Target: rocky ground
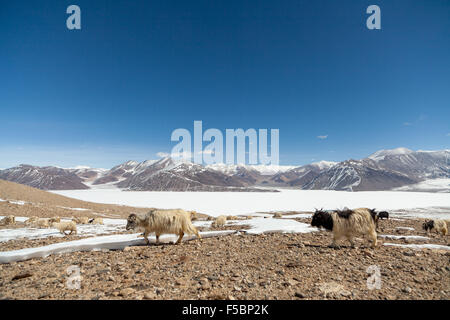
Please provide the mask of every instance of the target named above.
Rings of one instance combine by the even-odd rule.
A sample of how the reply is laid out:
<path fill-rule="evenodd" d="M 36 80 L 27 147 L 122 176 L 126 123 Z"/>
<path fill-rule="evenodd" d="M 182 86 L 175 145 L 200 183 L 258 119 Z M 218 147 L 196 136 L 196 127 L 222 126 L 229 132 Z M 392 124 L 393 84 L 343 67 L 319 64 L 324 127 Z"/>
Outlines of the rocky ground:
<path fill-rule="evenodd" d="M 450 299 L 450 250 L 418 250 L 384 246 L 382 242 L 403 243 L 424 243 L 424 241 L 399 239 L 394 240 L 379 238 L 379 246 L 372 250 L 364 239 L 357 239 L 357 248 L 351 248 L 344 241 L 340 249 L 329 248 L 331 234 L 324 231 L 305 234 L 284 234 L 276 233 L 257 235 L 242 234 L 188 241 L 180 245 L 157 245 L 129 247 L 124 250 L 68 253 L 20 262 L 0 265 L 0 298 L 5 299 L 446 299 Z M 421 230 L 422 220 L 391 220 L 380 222 L 379 234 L 428 236 Z M 47 244 L 69 239 L 51 238 L 39 240 L 11 241 L 0 244 L 0 251 Z M 371 266 L 380 270 L 381 289 L 368 289 L 367 279 L 372 284 L 373 275 L 366 270 Z M 81 277 L 79 289 L 71 289 L 68 285 L 75 283 L 67 272 L 70 266 L 80 267 Z M 449 238 L 432 233 L 426 243 L 449 245 Z M 396 227 L 414 228 L 416 230 L 400 229 Z M 309 219 L 297 219 L 309 223 Z"/>

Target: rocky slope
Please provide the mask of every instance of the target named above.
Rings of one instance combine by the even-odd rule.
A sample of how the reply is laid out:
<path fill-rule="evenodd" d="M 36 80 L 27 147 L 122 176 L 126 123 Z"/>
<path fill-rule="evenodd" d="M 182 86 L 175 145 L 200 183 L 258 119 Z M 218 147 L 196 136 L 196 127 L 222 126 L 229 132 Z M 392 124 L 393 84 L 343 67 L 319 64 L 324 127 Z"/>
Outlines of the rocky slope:
<path fill-rule="evenodd" d="M 22 164 L 17 167 L 9 168 L 11 169 L 0 170 L 0 179 L 11 181 L 37 188 L 45 190 L 57 190 L 80 189 L 88 189 L 89 187 L 84 184 L 82 179 L 75 173 L 65 169 L 50 166 L 46 167 L 39 167 Z"/>

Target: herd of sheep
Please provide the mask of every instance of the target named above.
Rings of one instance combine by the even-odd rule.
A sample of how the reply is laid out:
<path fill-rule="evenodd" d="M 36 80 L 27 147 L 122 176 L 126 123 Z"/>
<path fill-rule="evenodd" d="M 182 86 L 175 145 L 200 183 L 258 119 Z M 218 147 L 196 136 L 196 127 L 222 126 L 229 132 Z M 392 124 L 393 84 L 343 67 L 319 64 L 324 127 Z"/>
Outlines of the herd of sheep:
<path fill-rule="evenodd" d="M 351 209 L 327 211 L 321 210 L 316 210 L 312 217 L 311 225 L 320 229 L 323 228 L 332 232 L 333 238 L 332 247 L 337 247 L 336 241 L 343 238 L 349 241 L 352 246 L 354 246 L 353 237 L 357 235 L 364 235 L 371 241 L 373 249 L 377 244 L 377 234 L 378 220 L 390 217 L 387 211 L 377 212 L 373 209 L 363 208 Z M 180 209 L 152 209 L 144 214 L 139 214 L 133 213 L 128 216 L 127 221 L 126 230 L 141 231 L 148 245 L 148 235 L 155 232 L 157 244 L 161 234 L 174 234 L 178 236 L 177 244 L 181 243 L 182 239 L 185 234 L 191 234 L 196 235 L 198 239 L 202 239 L 196 227 L 191 222 L 197 218 L 196 211 L 187 211 Z M 69 221 L 61 221 L 60 217 L 46 218 L 31 217 L 24 222 L 28 226 L 38 228 L 55 228 L 65 235 L 68 230 L 70 234 L 77 233 L 77 224 L 103 224 L 103 219 L 99 217 L 95 218 L 81 217 L 76 217 Z M 443 235 L 447 235 L 449 222 L 444 220 L 428 220 L 423 223 L 423 228 L 427 233 L 433 230 Z M 213 227 L 221 227 L 225 225 L 228 220 L 236 220 L 249 217 L 226 216 L 222 215 L 214 219 L 211 225 Z M 0 226 L 14 224 L 15 220 L 15 216 L 7 216 L 0 220 Z M 281 213 L 275 213 L 273 218 L 282 218 Z M 209 221 L 214 218 L 208 218 Z"/>
<path fill-rule="evenodd" d="M 24 222 L 26 226 L 43 229 L 44 228 L 54 228 L 59 230 L 62 234 L 66 235 L 69 230 L 69 235 L 77 233 L 77 224 L 103 224 L 103 219 L 101 218 L 76 217 L 69 221 L 61 221 L 61 217 L 44 218 L 40 218 L 33 216 L 28 219 Z M 15 224 L 16 221 L 14 215 L 9 215 L 0 220 L 0 226 L 3 226 Z"/>

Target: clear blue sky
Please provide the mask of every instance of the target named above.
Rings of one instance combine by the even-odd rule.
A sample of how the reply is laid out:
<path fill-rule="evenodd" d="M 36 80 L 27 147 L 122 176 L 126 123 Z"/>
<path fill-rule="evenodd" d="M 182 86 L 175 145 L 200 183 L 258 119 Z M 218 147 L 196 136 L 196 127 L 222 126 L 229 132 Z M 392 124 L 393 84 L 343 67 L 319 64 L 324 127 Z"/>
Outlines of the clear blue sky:
<path fill-rule="evenodd" d="M 174 145 L 169 136 L 175 128 L 193 129 L 193 120 L 201 120 L 206 128 L 280 128 L 280 164 L 302 164 L 320 160 L 341 160 L 364 157 L 379 149 L 402 147 L 414 149 L 444 149 L 450 146 L 450 1 L 446 0 L 295 1 L 253 0 L 151 0 L 145 1 L 48 0 L 44 1 L 2 1 L 0 13 L 0 167 L 4 168 L 23 163 L 42 165 L 110 167 L 126 160 L 157 159 L 157 152 L 169 152 Z M 71 4 L 79 5 L 82 12 L 82 30 L 71 31 L 66 28 L 66 7 Z M 365 9 L 373 3 L 381 7 L 381 30 L 367 30 Z"/>

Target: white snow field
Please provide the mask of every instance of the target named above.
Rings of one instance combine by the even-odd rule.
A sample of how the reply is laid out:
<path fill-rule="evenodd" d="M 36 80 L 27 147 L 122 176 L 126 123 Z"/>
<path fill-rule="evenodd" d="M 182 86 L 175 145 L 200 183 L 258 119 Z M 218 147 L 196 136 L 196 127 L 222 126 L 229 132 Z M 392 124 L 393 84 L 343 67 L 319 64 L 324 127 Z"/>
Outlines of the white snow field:
<path fill-rule="evenodd" d="M 395 190 L 402 191 L 424 191 L 437 192 L 450 193 L 450 179 L 446 178 L 441 178 L 443 179 L 436 179 L 426 180 L 422 182 L 416 184 L 400 187 L 395 189 Z"/>
<path fill-rule="evenodd" d="M 287 211 L 313 211 L 317 208 L 334 209 L 365 207 L 374 208 L 378 210 L 397 210 L 417 208 L 424 208 L 422 212 L 431 213 L 435 211 L 432 207 L 440 208 L 439 217 L 444 218 L 450 218 L 450 193 L 403 192 L 397 191 L 379 191 L 353 192 L 322 190 L 280 190 L 280 192 L 162 192 L 140 191 L 123 191 L 119 189 L 93 189 L 89 190 L 75 190 L 51 191 L 54 193 L 86 201 L 140 207 L 175 208 L 181 208 L 187 210 L 193 210 L 213 216 L 226 215 L 241 215 L 262 212 Z"/>
<path fill-rule="evenodd" d="M 35 248 L 29 248 L 4 252 L 0 252 L 0 263 L 8 263 L 18 261 L 22 261 L 34 258 L 45 257 L 54 254 L 73 252 L 78 251 L 121 250 L 128 246 L 145 245 L 145 239 L 138 233 L 126 234 L 119 235 L 101 236 L 66 242 L 58 243 Z M 204 238 L 214 237 L 236 233 L 234 230 L 226 230 L 224 231 L 203 232 L 199 234 Z M 173 235 L 164 235 L 160 237 L 160 242 L 165 243 L 175 242 L 177 240 L 177 236 Z M 182 241 L 187 241 L 197 238 L 194 236 L 185 236 Z M 149 236 L 149 241 L 154 244 L 155 241 L 155 237 Z"/>

